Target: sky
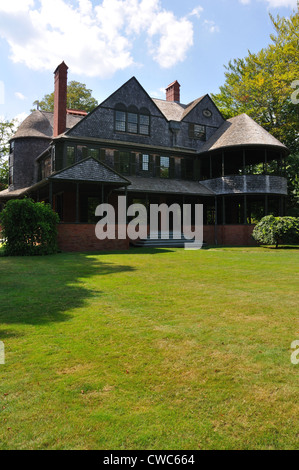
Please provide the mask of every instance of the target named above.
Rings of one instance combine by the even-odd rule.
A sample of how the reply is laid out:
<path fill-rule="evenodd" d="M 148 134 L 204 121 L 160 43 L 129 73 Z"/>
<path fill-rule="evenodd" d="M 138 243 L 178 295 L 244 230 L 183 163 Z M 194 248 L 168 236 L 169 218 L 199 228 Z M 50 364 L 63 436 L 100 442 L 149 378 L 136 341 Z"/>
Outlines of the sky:
<path fill-rule="evenodd" d="M 225 67 L 231 59 L 245 57 L 249 51 L 257 52 L 271 42 L 270 35 L 274 31 L 268 14 L 289 16 L 296 7 L 298 0 L 75 0 L 0 0 L 0 118 L 22 120 L 29 114 L 35 100 L 40 100 L 54 89 L 54 70 L 64 60 L 69 68 L 68 79 L 85 83 L 99 103 L 103 101 L 134 75 L 151 97 L 165 99 L 165 87 L 177 79 L 181 85 L 181 102 L 186 104 L 207 93 L 216 93 L 225 80 Z"/>

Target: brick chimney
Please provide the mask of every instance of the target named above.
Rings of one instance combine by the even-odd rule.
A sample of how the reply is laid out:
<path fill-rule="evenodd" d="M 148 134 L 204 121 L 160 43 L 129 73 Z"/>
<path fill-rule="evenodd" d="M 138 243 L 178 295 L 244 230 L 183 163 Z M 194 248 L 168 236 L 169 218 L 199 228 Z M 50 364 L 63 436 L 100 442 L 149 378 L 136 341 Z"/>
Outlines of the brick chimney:
<path fill-rule="evenodd" d="M 57 68 L 54 73 L 55 78 L 54 79 L 55 88 L 54 89 L 54 115 L 53 136 L 56 137 L 62 133 L 65 132 L 66 128 L 67 101 L 67 73 L 68 67 L 63 61 Z"/>
<path fill-rule="evenodd" d="M 167 101 L 171 101 L 180 102 L 180 84 L 177 82 L 179 81 L 176 81 L 172 83 L 166 88 L 166 99 Z"/>

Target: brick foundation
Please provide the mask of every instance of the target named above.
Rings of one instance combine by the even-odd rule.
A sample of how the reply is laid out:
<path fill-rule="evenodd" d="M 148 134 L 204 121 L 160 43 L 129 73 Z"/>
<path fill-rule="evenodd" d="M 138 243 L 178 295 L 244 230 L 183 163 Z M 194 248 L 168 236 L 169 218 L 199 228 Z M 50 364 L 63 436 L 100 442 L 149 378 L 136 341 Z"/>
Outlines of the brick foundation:
<path fill-rule="evenodd" d="M 126 250 L 129 248 L 129 240 L 100 240 L 96 238 L 95 231 L 95 224 L 58 224 L 58 245 L 60 250 L 69 252 L 92 251 L 103 251 Z"/>

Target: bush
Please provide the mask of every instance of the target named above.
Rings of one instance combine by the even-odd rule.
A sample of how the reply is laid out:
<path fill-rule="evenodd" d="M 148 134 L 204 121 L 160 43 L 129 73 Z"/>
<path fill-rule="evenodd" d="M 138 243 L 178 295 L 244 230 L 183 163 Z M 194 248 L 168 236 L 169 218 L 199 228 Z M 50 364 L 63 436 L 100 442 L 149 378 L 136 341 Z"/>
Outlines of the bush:
<path fill-rule="evenodd" d="M 276 245 L 277 249 L 279 244 L 299 244 L 299 218 L 291 217 L 274 217 L 272 214 L 263 218 L 256 226 L 253 231 L 252 237 L 258 242 L 262 244 L 269 245 Z"/>
<path fill-rule="evenodd" d="M 20 256 L 43 255 L 52 254 L 57 252 L 57 224 L 59 221 L 59 217 L 51 208 L 49 204 L 37 203 L 30 199 L 23 199 L 21 200 L 10 200 L 6 205 L 0 216 L 0 223 L 2 227 L 2 237 L 4 240 L 4 254 L 10 256 Z"/>

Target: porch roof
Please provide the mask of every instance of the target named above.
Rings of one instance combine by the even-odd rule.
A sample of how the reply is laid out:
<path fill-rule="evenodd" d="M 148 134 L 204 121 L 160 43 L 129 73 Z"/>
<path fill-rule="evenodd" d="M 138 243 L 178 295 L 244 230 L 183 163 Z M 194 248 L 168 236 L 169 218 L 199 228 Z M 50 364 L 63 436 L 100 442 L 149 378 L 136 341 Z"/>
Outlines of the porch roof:
<path fill-rule="evenodd" d="M 113 170 L 104 163 L 99 161 L 92 157 L 89 157 L 85 159 L 80 161 L 65 169 L 59 171 L 49 177 L 50 180 L 55 181 L 66 181 L 89 182 L 95 182 L 115 184 L 120 185 L 124 185 L 126 186 L 130 184 L 130 181 Z"/>
<path fill-rule="evenodd" d="M 199 182 L 193 181 L 177 180 L 157 178 L 131 177 L 127 177 L 132 184 L 127 188 L 128 192 L 158 193 L 160 194 L 164 193 L 171 194 L 193 195 L 204 196 L 213 196 L 214 192 L 207 188 Z"/>

